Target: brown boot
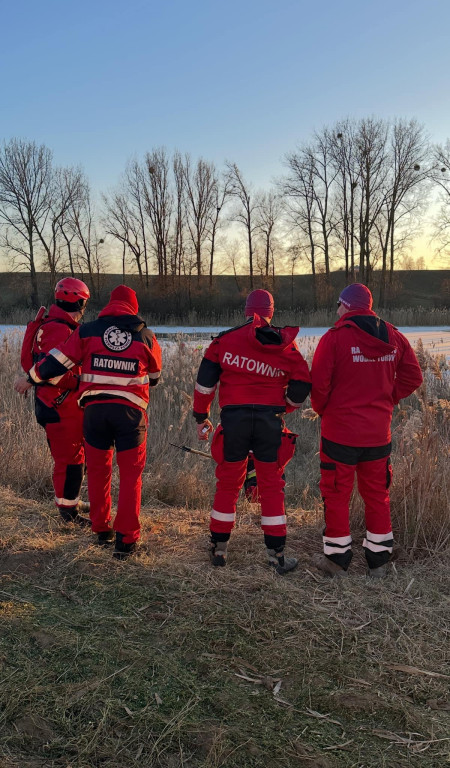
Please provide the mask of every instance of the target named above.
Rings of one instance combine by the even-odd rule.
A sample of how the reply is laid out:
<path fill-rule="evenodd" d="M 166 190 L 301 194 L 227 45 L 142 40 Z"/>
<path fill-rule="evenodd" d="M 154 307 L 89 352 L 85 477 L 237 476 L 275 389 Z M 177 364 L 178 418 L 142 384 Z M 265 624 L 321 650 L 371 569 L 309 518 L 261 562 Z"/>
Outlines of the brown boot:
<path fill-rule="evenodd" d="M 338 579 L 347 577 L 347 571 L 330 559 L 325 554 L 321 553 L 312 555 L 312 564 L 324 575 L 330 578 L 336 578 Z"/>

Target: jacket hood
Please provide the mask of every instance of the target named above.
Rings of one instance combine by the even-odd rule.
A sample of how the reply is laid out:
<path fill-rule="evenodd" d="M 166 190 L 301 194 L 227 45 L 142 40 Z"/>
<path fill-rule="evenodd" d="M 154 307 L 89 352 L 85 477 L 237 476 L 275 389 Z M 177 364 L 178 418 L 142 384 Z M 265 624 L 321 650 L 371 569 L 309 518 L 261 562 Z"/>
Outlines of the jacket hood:
<path fill-rule="evenodd" d="M 370 310 L 359 310 L 349 312 L 342 316 L 334 325 L 335 330 L 345 329 L 345 327 L 350 327 L 357 331 L 357 345 L 359 349 L 359 353 L 370 359 L 376 359 L 395 352 L 396 346 L 389 341 L 389 325 L 379 318 L 375 313 Z"/>
<path fill-rule="evenodd" d="M 290 345 L 295 339 L 299 331 L 299 326 L 276 327 L 271 325 L 258 315 L 255 314 L 251 323 L 248 328 L 249 338 L 253 346 L 259 348 L 263 347 L 265 352 L 276 352 L 284 349 Z"/>
<path fill-rule="evenodd" d="M 76 328 L 81 324 L 73 318 L 69 313 L 59 307 L 55 304 L 52 304 L 50 307 L 47 318 L 49 320 L 62 320 L 73 328 Z"/>
<path fill-rule="evenodd" d="M 145 321 L 138 315 L 134 315 L 119 313 L 115 314 L 110 312 L 107 313 L 106 310 L 110 305 L 99 313 L 98 317 L 106 320 L 110 319 L 111 323 L 121 329 L 128 330 L 131 332 L 137 332 L 143 329 L 146 325 Z"/>

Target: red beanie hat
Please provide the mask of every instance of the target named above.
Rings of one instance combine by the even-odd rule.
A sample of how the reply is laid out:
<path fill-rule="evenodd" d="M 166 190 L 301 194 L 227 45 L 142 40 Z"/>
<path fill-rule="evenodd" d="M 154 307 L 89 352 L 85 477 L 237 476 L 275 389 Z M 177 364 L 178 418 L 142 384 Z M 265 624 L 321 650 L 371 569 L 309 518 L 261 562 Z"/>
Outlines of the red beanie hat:
<path fill-rule="evenodd" d="M 245 316 L 250 317 L 256 314 L 264 318 L 272 318 L 274 311 L 274 301 L 271 293 L 263 289 L 256 289 L 249 294 L 246 301 L 245 310 Z"/>
<path fill-rule="evenodd" d="M 344 288 L 339 297 L 339 301 L 349 310 L 360 309 L 369 310 L 372 308 L 373 300 L 371 292 L 365 285 L 358 283 L 354 283 Z"/>
<path fill-rule="evenodd" d="M 134 315 L 138 313 L 139 309 L 137 298 L 134 290 L 124 285 L 120 285 L 112 290 L 110 298 L 110 303 L 125 305 L 130 314 Z"/>

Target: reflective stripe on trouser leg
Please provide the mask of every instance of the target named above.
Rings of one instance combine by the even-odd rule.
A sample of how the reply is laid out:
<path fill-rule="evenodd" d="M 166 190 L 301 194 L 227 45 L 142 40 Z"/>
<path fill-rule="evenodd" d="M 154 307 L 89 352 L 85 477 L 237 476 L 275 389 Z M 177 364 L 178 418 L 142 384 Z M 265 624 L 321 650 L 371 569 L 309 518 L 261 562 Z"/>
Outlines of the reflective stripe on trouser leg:
<path fill-rule="evenodd" d="M 146 459 L 146 440 L 136 447 L 116 453 L 116 460 L 119 468 L 120 480 L 117 516 L 114 521 L 114 530 L 123 534 L 123 543 L 131 543 L 139 539 L 140 527 L 139 518 L 141 501 L 142 481 L 142 474 Z"/>
<path fill-rule="evenodd" d="M 358 462 L 357 469 L 358 489 L 364 501 L 365 506 L 366 528 L 376 534 L 391 534 L 392 539 L 392 531 L 390 513 L 390 507 L 389 488 L 391 476 L 389 457 L 372 461 Z"/>
<path fill-rule="evenodd" d="M 224 533 L 230 533 L 234 526 L 235 520 L 236 505 L 240 490 L 244 482 L 247 466 L 247 458 L 243 459 L 245 460 L 233 462 L 224 461 L 217 465 L 215 473 L 217 478 L 216 489 L 210 521 L 210 528 L 211 532 Z"/>
<path fill-rule="evenodd" d="M 92 528 L 93 532 L 98 533 L 106 530 L 110 527 L 111 513 L 111 483 L 112 469 L 113 449 L 105 450 L 98 449 L 86 443 L 85 448 L 88 473 L 88 491 L 90 503 L 90 516 L 92 523 Z"/>
<path fill-rule="evenodd" d="M 286 519 L 284 501 L 284 493 L 285 481 L 283 475 L 284 469 L 279 466 L 277 462 L 261 462 L 255 458 L 254 461 L 257 477 L 258 492 L 261 506 L 261 526 L 264 533 L 273 536 L 286 536 Z"/>
<path fill-rule="evenodd" d="M 80 495 L 80 490 L 84 475 L 84 463 L 85 457 L 83 443 L 82 424 L 83 414 L 79 409 L 75 413 L 63 418 L 59 422 L 46 424 L 45 429 L 50 450 L 54 464 L 52 476 L 56 504 L 64 510 L 77 505 Z"/>
<path fill-rule="evenodd" d="M 390 507 L 389 488 L 391 480 L 391 474 L 390 457 L 384 457 L 373 461 L 359 462 L 357 466 L 358 489 L 364 501 L 366 522 L 366 537 L 362 543 L 369 568 L 376 568 L 385 564 L 389 561 L 393 548 L 393 537 L 390 513 Z"/>
<path fill-rule="evenodd" d="M 325 529 L 323 535 L 323 548 L 324 554 L 337 564 L 346 569 L 352 557 L 351 547 L 352 543 L 349 524 L 349 505 L 354 482 L 355 466 L 350 464 L 345 464 L 331 459 L 320 449 L 320 489 L 324 504 Z"/>

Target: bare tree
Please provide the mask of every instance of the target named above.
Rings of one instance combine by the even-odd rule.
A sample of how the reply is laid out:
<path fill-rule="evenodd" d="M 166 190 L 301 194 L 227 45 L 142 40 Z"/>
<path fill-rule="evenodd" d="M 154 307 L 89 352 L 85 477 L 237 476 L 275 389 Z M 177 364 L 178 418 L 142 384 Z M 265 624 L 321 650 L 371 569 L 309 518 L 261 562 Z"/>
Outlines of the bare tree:
<path fill-rule="evenodd" d="M 257 203 L 256 198 L 251 195 L 251 187 L 247 185 L 237 165 L 230 162 L 226 162 L 226 182 L 229 190 L 229 194 L 237 200 L 238 204 L 231 215 L 231 219 L 243 225 L 246 231 L 248 247 L 248 258 L 250 281 L 250 287 L 253 288 L 254 263 L 254 238 L 256 227 L 256 207 Z"/>
<path fill-rule="evenodd" d="M 286 214 L 287 220 L 290 225 L 290 234 L 294 241 L 292 247 L 296 256 L 296 260 L 300 259 L 300 254 L 310 262 L 313 279 L 313 303 L 315 310 L 317 306 L 316 285 L 316 240 L 314 228 L 314 222 L 316 211 L 316 197 L 314 193 L 314 172 L 310 157 L 297 151 L 286 156 L 285 161 L 288 171 L 288 175 L 280 180 L 279 185 L 286 202 Z"/>
<path fill-rule="evenodd" d="M 279 224 L 283 207 L 280 196 L 273 189 L 267 193 L 264 192 L 257 196 L 256 217 L 256 231 L 262 240 L 264 251 L 264 272 L 265 276 L 269 276 L 270 272 L 275 276 L 275 266 L 273 257 L 275 246 L 275 234 L 277 225 Z"/>
<path fill-rule="evenodd" d="M 46 221 L 49 211 L 52 182 L 52 155 L 50 150 L 43 145 L 39 146 L 34 142 L 18 139 L 13 139 L 4 145 L 0 153 L 0 218 L 5 226 L 2 244 L 13 257 L 13 265 L 19 268 L 25 267 L 30 272 L 31 290 L 31 300 L 34 307 L 39 305 L 38 285 L 36 271 L 36 224 Z"/>
<path fill-rule="evenodd" d="M 345 276 L 347 281 L 354 278 L 355 272 L 355 248 L 356 244 L 355 225 L 355 208 L 360 171 L 356 161 L 356 152 L 355 141 L 356 127 L 353 121 L 347 120 L 337 124 L 334 132 L 330 136 L 330 149 L 335 167 L 337 171 L 336 178 L 337 193 L 336 197 L 337 217 L 340 225 L 335 227 L 335 234 L 344 251 Z"/>
<path fill-rule="evenodd" d="M 145 163 L 145 184 L 144 188 L 145 210 L 149 218 L 154 238 L 158 272 L 159 275 L 168 275 L 168 251 L 170 231 L 173 213 L 173 195 L 170 185 L 169 160 L 165 148 L 160 148 L 146 154 Z"/>
<path fill-rule="evenodd" d="M 79 190 L 79 194 L 73 201 L 69 209 L 64 227 L 65 231 L 73 236 L 72 247 L 74 251 L 74 259 L 77 264 L 78 270 L 82 275 L 88 273 L 94 296 L 97 300 L 100 296 L 101 278 L 107 266 L 101 246 L 104 242 L 104 238 L 100 237 L 97 230 L 97 218 L 95 214 L 89 182 L 85 176 L 81 173 Z"/>
<path fill-rule="evenodd" d="M 191 242 L 195 251 L 197 275 L 202 275 L 204 266 L 203 261 L 204 247 L 210 235 L 210 223 L 215 208 L 217 213 L 217 197 L 218 177 L 214 164 L 200 158 L 193 169 L 190 156 L 186 153 L 183 167 L 187 226 Z"/>
<path fill-rule="evenodd" d="M 433 147 L 432 156 L 432 168 L 429 176 L 440 191 L 440 206 L 438 211 L 433 220 L 433 226 L 432 237 L 437 245 L 436 252 L 439 257 L 446 256 L 450 253 L 450 140 L 448 139 L 444 145 L 437 145 Z"/>

